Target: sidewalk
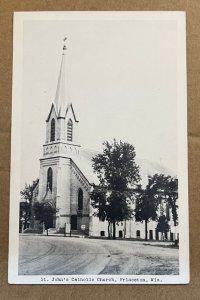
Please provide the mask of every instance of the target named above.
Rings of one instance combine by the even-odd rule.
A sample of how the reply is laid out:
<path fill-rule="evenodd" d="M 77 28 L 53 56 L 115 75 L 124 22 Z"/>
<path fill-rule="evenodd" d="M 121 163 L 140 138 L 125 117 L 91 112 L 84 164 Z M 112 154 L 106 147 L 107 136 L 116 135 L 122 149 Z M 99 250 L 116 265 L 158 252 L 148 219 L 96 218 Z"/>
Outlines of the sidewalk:
<path fill-rule="evenodd" d="M 148 240 L 146 241 L 142 239 L 128 238 L 117 238 L 114 240 L 119 241 L 128 241 L 138 243 L 145 245 L 157 246 L 162 247 L 174 247 L 174 241 Z M 78 238 L 84 238 L 88 239 L 105 240 L 109 241 L 109 239 L 106 237 L 93 237 L 85 235 L 78 235 L 68 234 L 64 235 L 63 233 L 49 233 L 48 236 L 51 237 L 56 237 L 71 238 L 69 237 Z M 40 234 L 32 233 L 20 233 L 20 235 L 27 236 L 47 236 L 46 232 Z M 113 241 L 115 241 L 111 238 L 110 240 Z M 177 246 L 176 248 L 178 248 Z"/>

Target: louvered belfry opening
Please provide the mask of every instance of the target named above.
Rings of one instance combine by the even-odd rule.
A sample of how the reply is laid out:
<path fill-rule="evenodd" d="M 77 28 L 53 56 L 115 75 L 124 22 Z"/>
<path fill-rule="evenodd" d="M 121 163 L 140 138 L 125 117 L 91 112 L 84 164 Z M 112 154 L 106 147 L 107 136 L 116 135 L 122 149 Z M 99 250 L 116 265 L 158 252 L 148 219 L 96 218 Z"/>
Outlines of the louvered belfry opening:
<path fill-rule="evenodd" d="M 67 141 L 71 141 L 72 143 L 73 137 L 73 123 L 71 119 L 69 119 L 67 125 Z"/>

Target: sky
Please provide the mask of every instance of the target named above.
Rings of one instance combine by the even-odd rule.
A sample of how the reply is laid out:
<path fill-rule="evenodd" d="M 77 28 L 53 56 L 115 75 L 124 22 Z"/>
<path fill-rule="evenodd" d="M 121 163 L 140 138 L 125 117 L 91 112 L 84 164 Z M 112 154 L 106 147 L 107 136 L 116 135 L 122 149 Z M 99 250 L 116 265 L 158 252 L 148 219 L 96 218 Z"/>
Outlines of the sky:
<path fill-rule="evenodd" d="M 67 65 L 67 91 L 68 101 L 72 102 L 76 116 L 79 121 L 79 141 L 82 147 L 97 150 L 102 149 L 102 142 L 106 140 L 110 141 L 114 138 L 131 143 L 135 146 L 137 157 L 166 166 L 172 174 L 177 175 L 177 66 L 178 62 L 177 53 L 177 25 L 175 20 L 147 20 L 138 18 L 131 20 L 78 20 L 27 20 L 23 22 L 23 38 L 22 85 L 21 132 L 21 185 L 23 186 L 25 182 L 30 183 L 39 176 L 39 158 L 42 158 L 42 146 L 45 142 L 46 120 L 55 96 L 62 53 L 63 39 L 67 35 L 67 51 L 66 55 Z"/>

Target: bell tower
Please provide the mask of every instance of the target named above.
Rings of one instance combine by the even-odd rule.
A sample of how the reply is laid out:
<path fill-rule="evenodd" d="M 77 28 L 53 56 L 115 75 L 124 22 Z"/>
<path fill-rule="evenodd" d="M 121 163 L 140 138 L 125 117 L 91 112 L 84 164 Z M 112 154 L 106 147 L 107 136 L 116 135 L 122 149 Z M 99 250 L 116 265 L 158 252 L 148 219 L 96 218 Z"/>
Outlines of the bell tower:
<path fill-rule="evenodd" d="M 57 210 L 56 216 L 54 221 L 54 225 L 57 229 L 64 228 L 65 223 L 70 223 L 71 211 L 71 180 L 72 158 L 79 156 L 80 146 L 78 142 L 78 121 L 75 115 L 72 103 L 69 101 L 69 97 L 67 96 L 68 90 L 67 88 L 68 82 L 66 74 L 67 70 L 66 63 L 66 54 L 67 50 L 66 43 L 66 39 L 65 37 L 63 46 L 61 62 L 56 91 L 54 100 L 52 103 L 50 111 L 46 120 L 46 139 L 43 148 L 43 156 L 40 160 L 39 190 L 38 201 L 53 202 Z"/>

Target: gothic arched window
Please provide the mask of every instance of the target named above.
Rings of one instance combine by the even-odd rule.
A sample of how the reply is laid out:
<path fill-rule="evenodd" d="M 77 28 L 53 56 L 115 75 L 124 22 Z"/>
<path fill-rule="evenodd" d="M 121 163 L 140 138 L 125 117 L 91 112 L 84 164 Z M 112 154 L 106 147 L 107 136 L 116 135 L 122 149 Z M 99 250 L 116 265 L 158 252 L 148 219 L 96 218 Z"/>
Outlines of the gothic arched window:
<path fill-rule="evenodd" d="M 49 188 L 52 192 L 53 178 L 53 172 L 51 167 L 49 167 L 47 173 L 47 191 Z"/>
<path fill-rule="evenodd" d="M 73 123 L 71 119 L 69 119 L 67 125 L 67 141 L 72 141 L 73 137 Z"/>
<path fill-rule="evenodd" d="M 51 130 L 50 137 L 50 141 L 55 141 L 55 119 L 52 119 L 51 122 Z"/>
<path fill-rule="evenodd" d="M 82 189 L 79 189 L 78 194 L 78 210 L 83 210 L 83 193 Z"/>

